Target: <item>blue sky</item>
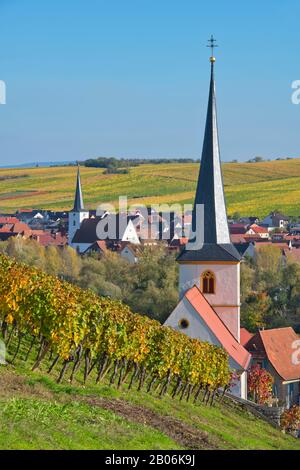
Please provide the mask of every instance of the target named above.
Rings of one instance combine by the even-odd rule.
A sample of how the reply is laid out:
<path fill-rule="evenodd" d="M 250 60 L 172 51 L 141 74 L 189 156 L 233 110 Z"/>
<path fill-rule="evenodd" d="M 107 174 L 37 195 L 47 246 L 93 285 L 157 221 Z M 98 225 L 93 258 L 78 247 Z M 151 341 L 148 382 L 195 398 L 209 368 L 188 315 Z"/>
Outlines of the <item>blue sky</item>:
<path fill-rule="evenodd" d="M 298 0 L 241 1 L 163 0 L 43 0 L 0 0 L 0 78 L 7 84 L 7 105 L 0 105 L 0 165 L 37 161 L 75 160 L 99 156 L 140 157 L 200 157 L 201 152 L 209 82 L 209 51 L 204 45 L 213 32 L 218 41 L 216 72 L 220 140 L 222 160 L 246 160 L 256 155 L 272 158 L 287 156 L 300 156 L 300 107 L 291 103 L 291 82 L 300 78 L 300 4 Z"/>

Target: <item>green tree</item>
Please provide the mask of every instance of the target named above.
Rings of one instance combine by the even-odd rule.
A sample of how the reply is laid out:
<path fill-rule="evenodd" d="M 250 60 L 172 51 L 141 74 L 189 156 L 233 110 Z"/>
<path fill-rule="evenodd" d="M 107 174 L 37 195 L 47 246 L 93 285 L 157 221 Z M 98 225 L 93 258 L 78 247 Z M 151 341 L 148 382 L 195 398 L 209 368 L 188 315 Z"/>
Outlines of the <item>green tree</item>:
<path fill-rule="evenodd" d="M 271 300 L 269 296 L 265 293 L 256 293 L 252 292 L 245 300 L 241 307 L 241 325 L 246 328 L 250 331 L 254 332 L 258 329 L 266 326 L 266 316 L 269 310 L 271 304 Z"/>

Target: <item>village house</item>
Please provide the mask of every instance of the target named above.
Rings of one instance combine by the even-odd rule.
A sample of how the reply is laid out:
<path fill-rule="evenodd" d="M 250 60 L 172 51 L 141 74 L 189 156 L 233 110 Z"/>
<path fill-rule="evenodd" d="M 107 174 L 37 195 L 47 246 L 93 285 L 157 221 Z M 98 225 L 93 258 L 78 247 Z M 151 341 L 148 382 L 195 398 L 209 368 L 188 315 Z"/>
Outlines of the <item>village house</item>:
<path fill-rule="evenodd" d="M 239 223 L 231 223 L 233 224 L 229 224 L 229 230 L 231 235 L 245 235 L 247 231 L 248 225 L 249 224 Z"/>
<path fill-rule="evenodd" d="M 141 245 L 135 244 L 128 242 L 123 242 L 111 240 L 98 240 L 92 244 L 83 254 L 89 254 L 96 253 L 100 256 L 104 255 L 109 251 L 118 253 L 119 255 L 131 264 L 135 264 L 138 262 L 141 252 Z"/>
<path fill-rule="evenodd" d="M 58 231 L 47 231 L 39 229 L 32 229 L 28 224 L 24 222 L 20 222 L 18 218 L 13 216 L 0 216 L 0 241 L 6 241 L 12 237 L 17 237 L 25 239 L 29 239 L 37 241 L 40 244 L 45 247 L 52 245 L 53 246 L 64 247 L 67 243 L 67 239 L 66 235 Z"/>
<path fill-rule="evenodd" d="M 126 242 L 121 243 L 121 248 L 119 252 L 121 257 L 127 260 L 130 264 L 134 264 L 138 263 L 139 257 L 141 252 L 141 248 L 139 245 Z"/>
<path fill-rule="evenodd" d="M 18 236 L 24 238 L 29 238 L 31 234 L 31 230 L 29 226 L 25 223 L 21 222 L 17 219 L 13 217 L 11 218 L 5 217 L 1 217 L 0 220 L 0 239 L 1 241 L 5 241 L 9 239 L 10 237 L 14 237 Z"/>
<path fill-rule="evenodd" d="M 233 223 L 234 224 L 229 224 L 229 228 L 231 236 L 239 236 L 243 238 L 244 240 L 249 239 L 258 239 L 262 238 L 265 239 L 269 239 L 269 232 L 267 228 L 255 224 Z"/>
<path fill-rule="evenodd" d="M 253 365 L 258 364 L 263 368 L 270 372 L 274 380 L 273 387 L 273 395 L 281 402 L 279 403 L 288 408 L 295 404 L 300 404 L 299 400 L 300 392 L 300 354 L 296 355 L 300 348 L 300 338 L 290 326 L 285 328 L 281 328 L 258 331 L 255 335 L 247 334 L 249 335 L 244 345 L 247 350 L 251 353 Z"/>
<path fill-rule="evenodd" d="M 268 239 L 269 239 L 269 232 L 267 228 L 266 227 L 262 227 L 256 224 L 253 224 L 248 227 L 246 232 L 245 235 L 255 235 L 259 237 L 259 238 Z"/>
<path fill-rule="evenodd" d="M 288 226 L 289 222 L 289 217 L 286 216 L 279 212 L 274 211 L 276 212 L 272 212 L 261 221 L 261 225 L 266 227 L 270 230 L 277 228 L 284 228 Z"/>

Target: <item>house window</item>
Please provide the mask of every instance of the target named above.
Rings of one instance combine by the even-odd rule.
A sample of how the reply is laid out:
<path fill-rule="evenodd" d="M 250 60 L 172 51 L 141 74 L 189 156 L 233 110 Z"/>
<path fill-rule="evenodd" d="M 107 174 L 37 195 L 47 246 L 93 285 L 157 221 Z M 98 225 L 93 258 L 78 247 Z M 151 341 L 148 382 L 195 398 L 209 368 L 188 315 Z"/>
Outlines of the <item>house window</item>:
<path fill-rule="evenodd" d="M 178 323 L 179 328 L 184 329 L 188 328 L 189 325 L 189 321 L 187 319 L 183 318 L 184 319 L 180 319 Z"/>
<path fill-rule="evenodd" d="M 215 275 L 210 271 L 207 271 L 203 273 L 201 277 L 202 285 L 202 292 L 206 294 L 214 294 L 215 292 L 215 283 L 216 283 L 215 279 Z"/>

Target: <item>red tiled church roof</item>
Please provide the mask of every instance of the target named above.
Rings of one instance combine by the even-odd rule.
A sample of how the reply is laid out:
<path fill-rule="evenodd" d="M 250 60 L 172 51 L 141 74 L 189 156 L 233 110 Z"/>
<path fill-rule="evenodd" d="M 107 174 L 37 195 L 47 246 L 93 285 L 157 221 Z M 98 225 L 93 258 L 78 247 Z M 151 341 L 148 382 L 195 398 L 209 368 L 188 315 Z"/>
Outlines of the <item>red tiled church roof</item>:
<path fill-rule="evenodd" d="M 198 288 L 195 286 L 185 293 L 185 297 L 210 329 L 227 352 L 234 360 L 238 364 L 244 369 L 247 369 L 251 356 L 247 350 L 237 341 L 222 321 L 209 303 Z"/>

